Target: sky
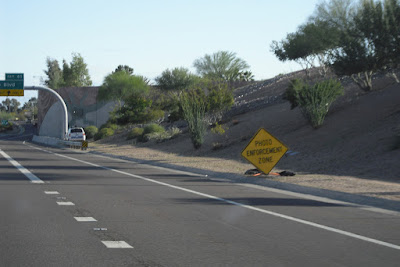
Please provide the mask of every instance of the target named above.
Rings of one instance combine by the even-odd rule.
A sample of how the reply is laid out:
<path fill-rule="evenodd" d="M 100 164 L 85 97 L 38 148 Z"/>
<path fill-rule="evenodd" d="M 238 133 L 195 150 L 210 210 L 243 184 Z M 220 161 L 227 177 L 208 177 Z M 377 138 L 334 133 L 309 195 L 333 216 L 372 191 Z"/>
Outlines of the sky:
<path fill-rule="evenodd" d="M 34 0 L 0 0 L 0 80 L 4 80 L 5 73 L 24 73 L 25 86 L 39 86 L 45 78 L 46 58 L 56 59 L 62 65 L 63 59 L 71 63 L 73 53 L 80 53 L 87 65 L 94 86 L 101 85 L 105 77 L 119 65 L 128 65 L 134 69 L 134 74 L 143 75 L 152 81 L 165 70 L 183 66 L 194 73 L 193 62 L 207 54 L 223 51 L 233 52 L 240 58 L 247 62 L 256 80 L 263 80 L 300 69 L 296 63 L 279 61 L 269 49 L 273 40 L 279 41 L 285 38 L 287 34 L 295 31 L 313 12 L 320 0 L 282 0 L 278 1 L 260 0 L 122 0 Z M 25 97 L 16 97 L 22 104 L 38 94 L 34 91 L 25 91 Z M 1 103 L 6 97 L 0 97 Z"/>

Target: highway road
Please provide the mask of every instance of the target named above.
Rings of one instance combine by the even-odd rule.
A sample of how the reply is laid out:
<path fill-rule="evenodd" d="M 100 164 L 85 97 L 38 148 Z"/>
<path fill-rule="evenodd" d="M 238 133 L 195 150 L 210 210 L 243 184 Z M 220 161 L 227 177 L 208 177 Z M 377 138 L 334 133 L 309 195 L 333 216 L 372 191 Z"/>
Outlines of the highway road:
<path fill-rule="evenodd" d="M 0 135 L 0 266 L 335 266 L 400 266 L 400 213 L 378 209 L 370 209 L 348 203 L 320 198 L 249 184 L 242 184 L 222 179 L 148 165 L 66 149 L 44 147 L 30 142 L 29 129 L 17 136 Z"/>

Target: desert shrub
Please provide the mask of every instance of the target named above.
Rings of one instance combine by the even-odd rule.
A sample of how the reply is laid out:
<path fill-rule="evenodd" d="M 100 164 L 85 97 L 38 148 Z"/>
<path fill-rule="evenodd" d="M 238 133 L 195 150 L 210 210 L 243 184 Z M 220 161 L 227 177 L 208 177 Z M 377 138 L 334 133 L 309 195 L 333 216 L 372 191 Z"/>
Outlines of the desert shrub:
<path fill-rule="evenodd" d="M 153 89 L 155 90 L 151 90 L 151 98 L 153 102 L 152 106 L 153 110 L 160 110 L 164 111 L 163 118 L 167 113 L 168 115 L 168 120 L 172 122 L 175 121 L 179 120 L 183 118 L 179 102 L 179 92 L 175 91 L 170 91 L 166 92 L 165 90 L 159 90 Z"/>
<path fill-rule="evenodd" d="M 211 123 L 221 119 L 223 113 L 231 108 L 234 102 L 233 90 L 229 89 L 227 84 L 215 83 L 216 82 L 207 84 L 208 93 L 207 98 L 207 112 L 211 119 Z"/>
<path fill-rule="evenodd" d="M 134 128 L 131 133 L 134 131 L 136 132 L 135 136 L 136 136 L 138 141 L 141 142 L 146 142 L 152 140 L 157 140 L 161 139 L 161 137 L 165 132 L 165 128 L 160 125 L 154 123 L 146 125 L 144 128 Z"/>
<path fill-rule="evenodd" d="M 0 111 L 0 120 L 9 120 L 7 121 L 14 120 L 12 119 L 16 116 L 14 115 L 16 114 L 7 112 L 4 111 Z"/>
<path fill-rule="evenodd" d="M 169 113 L 168 118 L 169 121 L 172 122 L 177 121 L 183 119 L 183 113 L 180 104 L 180 99 L 178 94 L 177 93 L 169 92 L 169 93 L 165 99 L 163 108 L 162 109 Z"/>
<path fill-rule="evenodd" d="M 169 129 L 168 132 L 170 134 L 171 138 L 173 138 L 182 133 L 182 132 L 179 128 L 175 127 L 173 127 Z"/>
<path fill-rule="evenodd" d="M 148 110 L 147 114 L 146 115 L 146 121 L 153 122 L 159 122 L 163 121 L 165 115 L 163 110 L 157 109 L 155 110 Z"/>
<path fill-rule="evenodd" d="M 140 94 L 133 94 L 128 97 L 124 99 L 125 101 L 124 105 L 119 109 L 113 112 L 116 122 L 122 125 L 130 123 L 143 123 L 148 121 L 147 116 L 148 116 L 148 112 L 153 102 L 144 95 Z"/>
<path fill-rule="evenodd" d="M 113 130 L 114 131 L 118 129 L 118 125 L 116 124 L 108 124 L 107 127 L 108 128 Z"/>
<path fill-rule="evenodd" d="M 110 128 L 101 128 L 103 129 L 99 130 L 97 134 L 95 134 L 94 139 L 96 141 L 100 139 L 114 135 L 114 130 Z"/>
<path fill-rule="evenodd" d="M 204 136 L 206 132 L 207 127 L 205 119 L 206 105 L 203 97 L 198 93 L 194 90 L 190 90 L 190 91 L 182 93 L 180 97 L 180 102 L 182 109 L 184 118 L 188 124 L 190 136 L 193 144 L 196 149 L 200 148 L 204 141 Z"/>
<path fill-rule="evenodd" d="M 165 130 L 163 126 L 153 123 L 151 124 L 149 124 L 144 127 L 143 135 L 144 135 L 157 132 L 165 132 Z"/>
<path fill-rule="evenodd" d="M 291 104 L 291 109 L 293 109 L 299 105 L 299 93 L 305 86 L 304 82 L 300 79 L 293 79 L 295 80 L 291 80 L 291 81 L 283 96 L 283 99 L 288 100 Z"/>
<path fill-rule="evenodd" d="M 100 126 L 99 131 L 105 128 L 109 128 L 115 131 L 117 128 L 118 130 L 118 125 L 109 121 L 108 122 Z"/>
<path fill-rule="evenodd" d="M 226 132 L 227 128 L 226 126 L 221 125 L 217 123 L 216 123 L 214 127 L 211 130 L 212 133 L 215 134 L 223 135 Z"/>
<path fill-rule="evenodd" d="M 169 138 L 166 137 L 166 132 L 152 132 L 154 133 L 145 134 L 142 139 L 145 142 L 152 140 L 159 142 L 163 141 Z"/>
<path fill-rule="evenodd" d="M 129 133 L 127 139 L 129 140 L 137 138 L 143 135 L 144 129 L 142 128 L 136 127 L 132 129 Z"/>
<path fill-rule="evenodd" d="M 191 74 L 188 69 L 181 67 L 179 68 L 175 68 L 171 70 L 167 69 L 163 71 L 161 75 L 155 78 L 156 84 L 161 88 L 164 90 L 183 90 L 185 89 L 195 82 L 196 79 L 198 79 L 196 75 Z"/>
<path fill-rule="evenodd" d="M 338 96 L 343 95 L 344 89 L 340 82 L 334 79 L 330 79 L 317 83 L 312 86 L 307 84 L 300 80 L 293 80 L 285 93 L 284 98 L 290 101 L 292 109 L 299 106 L 303 115 L 311 124 L 315 128 L 322 126 L 322 125 L 331 105 L 337 98 Z"/>
<path fill-rule="evenodd" d="M 172 128 L 165 131 L 157 132 L 150 133 L 145 135 L 143 139 L 146 141 L 152 140 L 156 140 L 158 142 L 162 142 L 173 138 L 181 133 L 181 131 L 180 129 L 176 127 L 172 127 Z"/>
<path fill-rule="evenodd" d="M 305 86 L 299 93 L 299 98 L 298 102 L 303 114 L 309 121 L 314 128 L 318 128 L 322 125 L 332 103 L 336 100 L 338 96 L 342 95 L 344 91 L 343 87 L 339 81 L 332 79 L 317 83 L 313 86 Z"/>
<path fill-rule="evenodd" d="M 85 130 L 84 128 L 86 135 L 86 137 L 89 139 L 94 138 L 95 134 L 97 134 L 98 130 L 99 129 L 95 126 L 91 125 L 92 126 L 85 127 Z"/>

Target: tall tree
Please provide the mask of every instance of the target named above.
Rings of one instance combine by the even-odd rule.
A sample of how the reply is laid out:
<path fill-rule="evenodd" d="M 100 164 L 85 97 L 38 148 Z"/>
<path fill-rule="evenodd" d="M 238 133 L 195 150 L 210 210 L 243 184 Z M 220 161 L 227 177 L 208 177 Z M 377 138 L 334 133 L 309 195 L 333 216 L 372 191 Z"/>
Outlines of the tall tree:
<path fill-rule="evenodd" d="M 21 104 L 17 99 L 13 98 L 12 100 L 11 98 L 11 112 L 17 112 L 19 107 Z"/>
<path fill-rule="evenodd" d="M 198 77 L 193 74 L 191 74 L 189 70 L 187 68 L 181 67 L 179 68 L 175 68 L 171 70 L 167 69 L 163 71 L 161 75 L 155 78 L 156 83 L 161 89 L 166 90 L 175 90 L 180 91 L 186 89 L 195 82 L 198 78 Z"/>
<path fill-rule="evenodd" d="M 115 70 L 114 72 L 123 71 L 127 72 L 128 74 L 133 75 L 134 69 L 130 67 L 127 65 L 119 65 Z"/>
<path fill-rule="evenodd" d="M 27 103 L 26 101 L 25 103 L 22 108 L 22 109 L 27 111 L 31 113 L 30 117 L 33 121 L 37 115 L 38 111 L 37 104 L 37 98 L 35 97 L 33 97 L 29 99 Z"/>
<path fill-rule="evenodd" d="M 73 53 L 72 56 L 73 56 L 72 61 L 69 66 L 69 64 L 64 60 L 63 61 L 63 70 L 64 86 L 69 87 L 74 87 L 91 86 L 92 82 L 87 68 L 87 64 L 84 61 L 83 57 L 78 53 Z"/>
<path fill-rule="evenodd" d="M 44 71 L 48 78 L 44 81 L 45 85 L 50 88 L 53 89 L 59 89 L 62 85 L 64 83 L 63 78 L 63 74 L 59 65 L 58 61 L 54 59 L 52 59 L 48 57 L 46 60 L 47 70 L 44 70 Z"/>
<path fill-rule="evenodd" d="M 392 67 L 397 67 L 400 63 L 399 58 L 400 48 L 399 50 L 400 32 L 400 17 L 394 14 L 399 14 L 400 6 L 399 1 L 386 0 L 385 2 L 376 2 L 372 0 L 364 0 L 354 17 L 353 21 L 343 33 L 340 44 L 340 49 L 336 49 L 332 55 L 332 64 L 336 73 L 340 75 L 350 75 L 363 91 L 370 91 L 373 89 L 372 80 L 372 75 L 380 70 Z M 394 72 L 392 74 L 396 81 L 400 82 Z"/>
<path fill-rule="evenodd" d="M 378 71 L 393 67 L 397 67 L 400 63 L 400 9 L 399 0 L 386 0 L 382 2 L 371 0 L 362 0 L 357 7 L 352 0 L 332 0 L 318 5 L 314 14 L 307 23 L 296 32 L 288 35 L 288 37 L 280 43 L 274 42 L 271 49 L 280 60 L 303 60 L 307 62 L 314 60 L 314 56 L 320 54 L 324 55 L 324 59 L 333 69 L 337 75 L 346 75 L 351 77 L 362 90 L 368 91 L 372 90 L 372 75 Z M 392 76 L 399 82 L 393 71 Z"/>
<path fill-rule="evenodd" d="M 313 15 L 309 18 L 307 22 L 300 26 L 296 32 L 288 34 L 286 38 L 279 42 L 274 41 L 271 46 L 271 51 L 277 56 L 279 60 L 284 61 L 288 60 L 298 62 L 309 76 L 309 68 L 320 66 L 322 70 L 320 73 L 323 77 L 327 73 L 330 62 L 330 54 L 334 49 L 338 47 L 341 33 L 347 29 L 349 24 L 355 13 L 354 0 L 332 0 L 330 1 L 324 1 L 317 5 Z"/>
<path fill-rule="evenodd" d="M 98 98 L 100 100 L 107 100 L 116 101 L 121 109 L 123 100 L 133 94 L 145 94 L 149 91 L 149 87 L 143 77 L 131 75 L 127 72 L 123 71 L 118 71 L 112 73 L 105 77 L 103 84 L 99 89 Z"/>
<path fill-rule="evenodd" d="M 316 6 L 316 8 L 313 14 L 309 20 L 312 21 L 323 21 L 328 23 L 331 27 L 335 27 L 340 31 L 344 31 L 352 24 L 352 20 L 357 10 L 357 3 L 353 0 L 324 0 Z"/>
<path fill-rule="evenodd" d="M 244 60 L 237 57 L 236 53 L 225 51 L 220 51 L 210 55 L 206 54 L 205 56 L 194 61 L 193 65 L 196 69 L 198 74 L 203 77 L 208 78 L 214 80 L 220 80 L 230 82 L 238 80 L 240 77 L 240 72 L 249 69 L 249 65 Z"/>
<path fill-rule="evenodd" d="M 278 43 L 276 40 L 271 45 L 271 50 L 281 61 L 285 61 L 289 60 L 294 61 L 302 66 L 308 77 L 310 68 L 320 66 L 321 68 L 320 75 L 325 76 L 328 70 L 329 60 L 329 52 L 338 45 L 340 34 L 340 32 L 337 28 L 326 22 L 318 20 L 311 20 L 305 24 L 300 26 L 297 32 L 288 34 L 286 38 Z"/>
<path fill-rule="evenodd" d="M 48 78 L 44 84 L 53 89 L 57 89 L 61 87 L 74 87 L 91 86 L 92 82 L 87 68 L 87 65 L 84 61 L 83 57 L 78 53 L 72 53 L 72 60 L 70 64 L 64 59 L 63 61 L 62 70 L 61 70 L 57 60 L 47 58 L 46 62 L 47 66 L 47 70 L 44 71 Z"/>
<path fill-rule="evenodd" d="M 2 101 L 3 106 L 6 108 L 7 112 L 11 112 L 11 100 L 7 97 L 6 99 Z"/>

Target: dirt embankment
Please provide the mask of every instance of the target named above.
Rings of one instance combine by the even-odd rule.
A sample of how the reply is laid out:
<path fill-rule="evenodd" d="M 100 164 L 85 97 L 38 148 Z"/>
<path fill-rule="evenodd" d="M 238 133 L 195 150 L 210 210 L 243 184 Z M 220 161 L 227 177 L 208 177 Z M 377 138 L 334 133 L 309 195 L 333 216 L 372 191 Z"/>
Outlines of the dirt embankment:
<path fill-rule="evenodd" d="M 236 91 L 236 104 L 225 121 L 226 132 L 222 135 L 208 133 L 202 147 L 195 151 L 187 134 L 183 134 L 179 137 L 162 143 L 149 142 L 136 144 L 132 141 L 126 141 L 126 132 L 108 139 L 91 144 L 91 149 L 107 153 L 154 161 L 227 173 L 241 174 L 254 167 L 241 157 L 241 152 L 260 127 L 264 128 L 288 146 L 292 153 L 281 160 L 273 170 L 278 172 L 284 170 L 295 172 L 296 177 L 266 176 L 250 179 L 270 179 L 290 183 L 400 201 L 400 148 L 395 149 L 400 130 L 400 84 L 391 84 L 390 79 L 380 76 L 375 78 L 376 92 L 364 93 L 348 79 L 343 81 L 346 92 L 332 107 L 322 127 L 316 130 L 311 127 L 303 117 L 299 109 L 291 110 L 289 103 L 282 100 L 282 94 L 293 74 L 286 77 L 256 83 Z"/>

